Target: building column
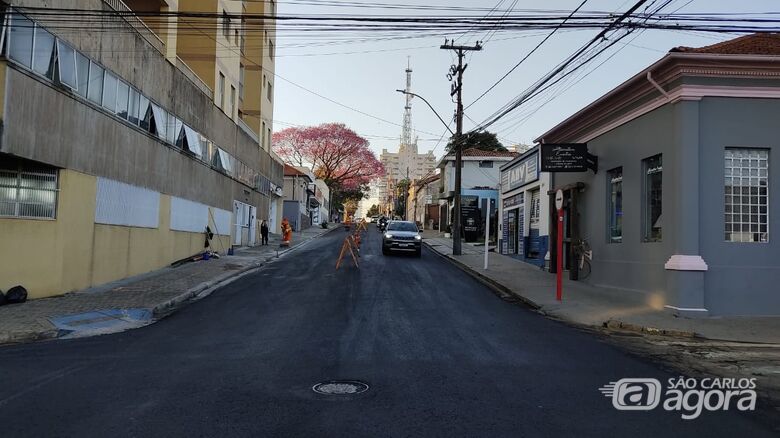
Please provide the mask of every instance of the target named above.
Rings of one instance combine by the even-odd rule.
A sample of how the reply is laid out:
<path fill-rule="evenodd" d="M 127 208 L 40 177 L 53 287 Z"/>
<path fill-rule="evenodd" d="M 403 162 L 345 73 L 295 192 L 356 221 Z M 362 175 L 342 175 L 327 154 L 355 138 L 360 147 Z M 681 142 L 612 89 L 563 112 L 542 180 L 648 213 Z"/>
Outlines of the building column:
<path fill-rule="evenodd" d="M 667 215 L 663 223 L 664 238 L 671 237 L 673 241 L 673 253 L 665 264 L 667 285 L 666 308 L 682 316 L 700 317 L 708 315 L 705 302 L 704 276 L 708 268 L 700 253 L 699 242 L 700 234 L 699 189 L 700 144 L 699 137 L 699 100 L 683 100 L 673 105 L 675 146 L 670 160 L 664 159 L 663 166 L 670 171 L 663 174 L 672 176 L 664 179 L 664 196 L 671 201 L 671 215 Z"/>

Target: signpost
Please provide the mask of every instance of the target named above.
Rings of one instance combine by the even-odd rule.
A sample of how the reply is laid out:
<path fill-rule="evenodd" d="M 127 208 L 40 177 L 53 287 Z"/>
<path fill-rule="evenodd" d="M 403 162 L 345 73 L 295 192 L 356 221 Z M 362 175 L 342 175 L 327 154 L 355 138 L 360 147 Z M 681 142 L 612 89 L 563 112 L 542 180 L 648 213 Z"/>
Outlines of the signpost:
<path fill-rule="evenodd" d="M 486 222 L 485 233 L 485 242 L 484 265 L 484 269 L 487 270 L 488 268 L 488 263 L 489 241 L 490 224 L 491 204 L 490 199 L 488 199 L 487 206 Z"/>
<path fill-rule="evenodd" d="M 557 236 L 557 255 L 556 260 L 557 264 L 556 275 L 557 279 L 556 286 L 556 300 L 560 302 L 562 301 L 562 282 L 563 260 L 562 254 L 563 252 L 563 226 L 564 216 L 563 205 L 564 195 L 562 190 L 557 190 L 555 197 L 555 206 L 558 213 Z"/>
<path fill-rule="evenodd" d="M 541 170 L 544 172 L 584 172 L 589 169 L 597 173 L 598 163 L 598 157 L 589 153 L 588 148 L 586 143 L 571 143 L 567 144 L 540 144 Z"/>

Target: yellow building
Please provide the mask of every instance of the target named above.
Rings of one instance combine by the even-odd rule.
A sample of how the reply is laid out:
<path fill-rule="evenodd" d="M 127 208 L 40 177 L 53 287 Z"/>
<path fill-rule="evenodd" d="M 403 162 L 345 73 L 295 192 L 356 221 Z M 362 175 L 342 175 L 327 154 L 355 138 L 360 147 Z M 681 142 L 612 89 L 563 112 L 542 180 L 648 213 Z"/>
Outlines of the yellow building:
<path fill-rule="evenodd" d="M 274 2 L 162 0 L 58 0 L 57 8 L 103 10 L 103 14 L 84 14 L 78 30 L 45 13 L 51 2 L 24 0 L 2 8 L 6 18 L 0 31 L 5 43 L 0 60 L 0 118 L 3 126 L 0 144 L 0 291 L 19 284 L 27 288 L 32 299 L 74 291 L 157 269 L 203 250 L 206 226 L 216 235 L 210 247 L 221 252 L 234 245 L 254 245 L 259 238 L 259 220 L 269 220 L 272 231 L 280 221 L 283 165 L 268 149 L 272 114 L 273 43 L 275 38 L 272 23 L 250 26 L 245 21 L 276 12 Z M 167 13 L 178 11 L 208 11 L 211 23 L 194 30 L 191 16 Z M 268 84 L 257 81 L 265 73 Z"/>

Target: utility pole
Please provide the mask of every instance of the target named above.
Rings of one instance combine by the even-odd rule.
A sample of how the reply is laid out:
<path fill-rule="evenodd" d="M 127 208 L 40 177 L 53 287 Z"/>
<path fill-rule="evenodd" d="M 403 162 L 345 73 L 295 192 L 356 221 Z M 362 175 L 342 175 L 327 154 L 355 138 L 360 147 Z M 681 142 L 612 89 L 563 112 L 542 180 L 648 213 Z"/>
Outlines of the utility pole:
<path fill-rule="evenodd" d="M 462 94 L 463 74 L 468 64 L 463 65 L 463 59 L 466 51 L 480 51 L 482 47 L 479 41 L 473 46 L 454 45 L 454 41 L 445 40 L 445 43 L 439 48 L 447 50 L 454 50 L 458 56 L 458 65 L 451 66 L 447 77 L 452 83 L 450 96 L 457 95 L 456 110 L 456 130 L 454 142 L 455 154 L 454 216 L 452 224 L 453 248 L 453 255 L 462 255 L 461 242 L 461 201 L 462 153 L 463 113 Z"/>

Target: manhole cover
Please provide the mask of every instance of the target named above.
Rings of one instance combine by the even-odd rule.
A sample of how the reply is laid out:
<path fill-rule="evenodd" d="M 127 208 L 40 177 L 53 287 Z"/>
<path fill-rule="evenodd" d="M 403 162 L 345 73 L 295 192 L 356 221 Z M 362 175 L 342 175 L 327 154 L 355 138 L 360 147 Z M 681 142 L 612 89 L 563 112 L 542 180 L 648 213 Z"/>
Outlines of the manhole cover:
<path fill-rule="evenodd" d="M 314 391 L 321 394 L 334 395 L 347 395 L 358 394 L 366 391 L 370 388 L 368 385 L 362 382 L 349 380 L 343 380 L 339 381 L 331 381 L 319 383 L 313 386 Z"/>

